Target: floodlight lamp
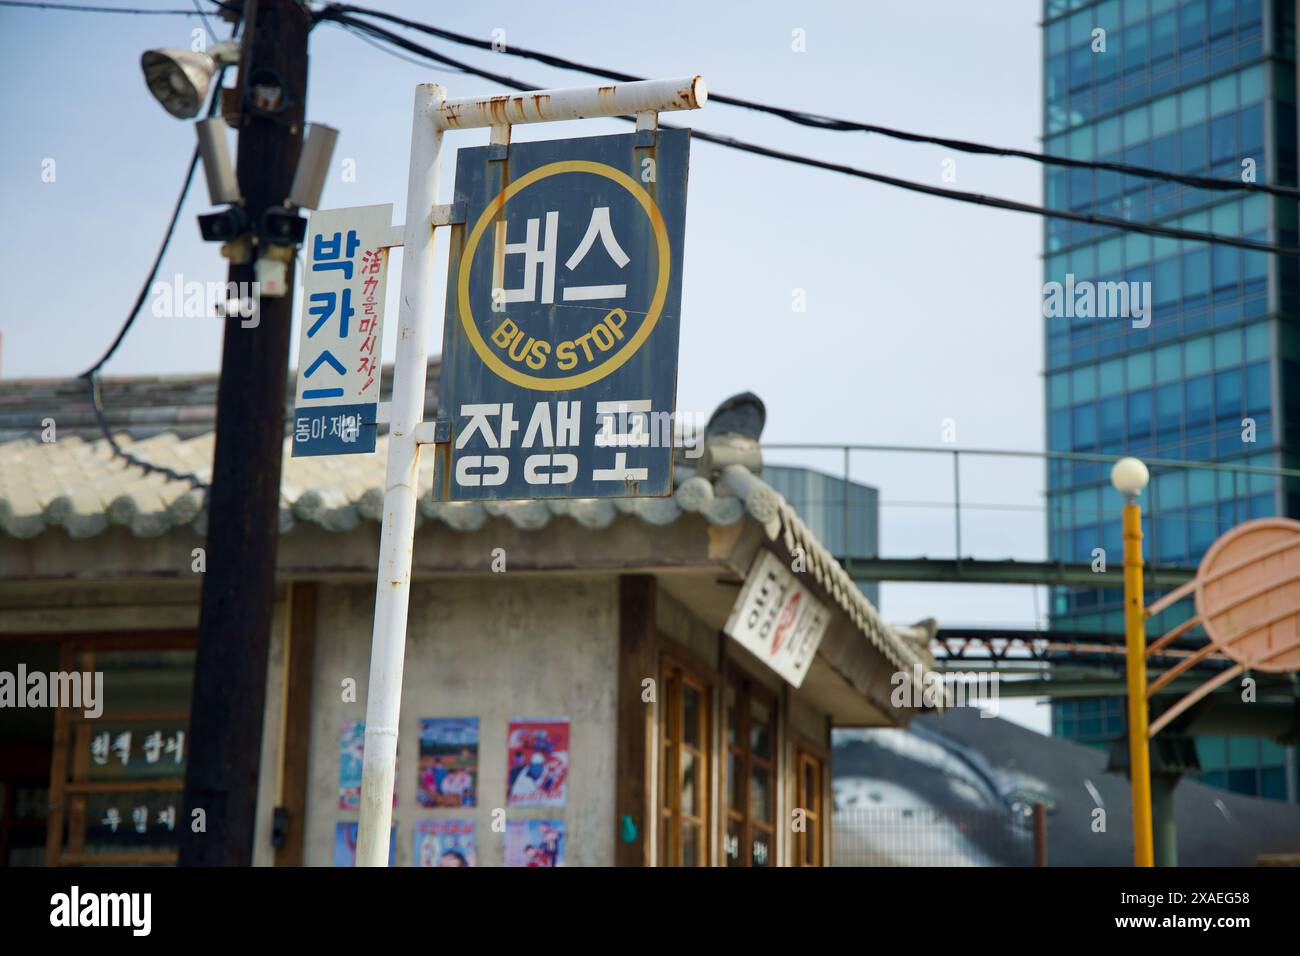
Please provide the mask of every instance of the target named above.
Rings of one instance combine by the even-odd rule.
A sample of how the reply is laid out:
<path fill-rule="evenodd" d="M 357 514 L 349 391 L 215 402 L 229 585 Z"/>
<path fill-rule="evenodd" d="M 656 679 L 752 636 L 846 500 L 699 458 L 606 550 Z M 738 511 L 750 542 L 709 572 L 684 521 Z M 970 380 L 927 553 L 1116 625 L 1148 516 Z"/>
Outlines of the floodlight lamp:
<path fill-rule="evenodd" d="M 218 67 L 238 62 L 238 47 L 230 41 L 223 41 L 205 52 L 170 49 L 148 50 L 141 56 L 141 65 L 148 87 L 155 97 L 172 116 L 185 119 L 197 116 L 207 95 L 212 78 Z"/>

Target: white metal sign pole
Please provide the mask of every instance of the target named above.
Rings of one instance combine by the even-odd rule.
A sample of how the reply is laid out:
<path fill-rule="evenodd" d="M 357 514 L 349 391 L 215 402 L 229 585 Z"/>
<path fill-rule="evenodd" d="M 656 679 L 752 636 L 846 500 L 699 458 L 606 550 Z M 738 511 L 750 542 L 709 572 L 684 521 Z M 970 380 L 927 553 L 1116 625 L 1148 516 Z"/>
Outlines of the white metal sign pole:
<path fill-rule="evenodd" d="M 442 87 L 428 83 L 417 87 L 414 107 L 406 215 L 397 348 L 390 423 L 387 468 L 367 703 L 356 866 L 386 866 L 388 860 L 418 482 L 419 446 L 433 440 L 427 426 L 422 429 L 427 365 L 427 332 L 432 315 L 434 222 L 446 223 L 447 211 L 436 206 L 442 135 L 447 129 L 494 128 L 494 137 L 511 125 L 600 117 L 637 115 L 639 129 L 655 129 L 657 112 L 700 108 L 708 99 L 703 79 L 693 77 L 446 101 Z"/>
<path fill-rule="evenodd" d="M 386 866 L 388 862 L 413 541 L 418 491 L 419 449 L 415 433 L 423 419 L 427 365 L 427 334 L 433 311 L 434 230 L 432 216 L 437 197 L 443 131 L 437 115 L 446 97 L 440 85 L 421 84 L 416 88 L 413 115 L 397 345 L 389 428 L 388 452 L 365 727 L 363 769 L 356 857 L 357 866 Z"/>

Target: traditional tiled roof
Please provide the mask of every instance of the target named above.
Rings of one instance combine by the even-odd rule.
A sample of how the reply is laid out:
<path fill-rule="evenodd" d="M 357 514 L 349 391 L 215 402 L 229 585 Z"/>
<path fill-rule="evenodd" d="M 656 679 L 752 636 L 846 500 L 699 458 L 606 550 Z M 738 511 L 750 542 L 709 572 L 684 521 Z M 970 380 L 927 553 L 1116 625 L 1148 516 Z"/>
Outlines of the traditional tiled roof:
<path fill-rule="evenodd" d="M 187 483 L 147 473 L 114 455 L 106 440 L 89 441 L 74 435 L 47 444 L 28 437 L 0 444 L 0 531 L 15 538 L 31 538 L 58 527 L 74 539 L 92 538 L 113 526 L 122 526 L 138 537 L 155 537 L 184 524 L 205 531 L 204 495 Z M 698 513 L 714 524 L 733 524 L 745 515 L 745 502 L 685 468 L 679 468 L 675 494 L 670 498 L 602 499 L 502 502 L 439 502 L 432 499 L 434 455 L 424 455 L 421 468 L 419 518 L 440 521 L 459 531 L 475 531 L 491 518 L 502 517 L 523 530 L 541 529 L 554 517 L 565 516 L 590 529 L 606 528 L 619 514 L 634 514 L 650 525 L 668 525 L 684 513 Z M 286 438 L 281 481 L 280 530 L 289 531 L 297 522 L 309 522 L 335 532 L 347 532 L 365 521 L 380 522 L 388 436 L 378 437 L 376 454 L 363 456 L 291 458 Z M 209 432 L 187 439 L 168 433 L 134 442 L 126 432 L 114 436 L 124 451 L 151 464 L 194 475 L 206 482 L 210 476 L 215 434 Z"/>
<path fill-rule="evenodd" d="M 731 525 L 753 519 L 791 554 L 802 554 L 808 571 L 849 618 L 897 668 L 910 670 L 915 662 L 928 667 L 927 634 L 920 629 L 889 626 L 828 550 L 817 540 L 784 497 L 743 464 L 726 464 L 711 478 L 696 473 L 689 460 L 677 463 L 674 493 L 669 497 L 497 502 L 442 502 L 433 500 L 434 455 L 424 455 L 421 463 L 418 521 L 440 521 L 456 531 L 473 532 L 492 519 L 506 520 L 521 530 L 537 530 L 562 517 L 590 529 L 606 528 L 622 513 L 654 526 L 667 526 L 685 514 L 697 514 L 714 525 Z M 187 524 L 202 534 L 206 529 L 205 494 L 188 483 L 158 473 L 148 474 L 115 454 L 107 441 L 88 428 L 66 429 L 67 411 L 57 408 L 57 440 L 47 443 L 29 435 L 0 442 L 0 534 L 26 540 L 60 528 L 73 539 L 90 539 L 117 525 L 140 538 L 155 537 Z M 279 524 L 282 534 L 303 521 L 340 534 L 381 518 L 388 437 L 380 434 L 375 455 L 291 458 L 289 437 L 284 445 Z M 121 450 L 145 462 L 209 481 L 215 441 L 210 420 L 205 427 L 158 431 L 152 426 L 184 417 L 162 407 L 147 426 L 113 432 Z M 167 382 L 170 391 L 212 399 L 200 380 L 185 392 L 178 378 Z M 0 400 L 17 383 L 0 383 Z M 152 404 L 152 387 L 135 398 Z"/>

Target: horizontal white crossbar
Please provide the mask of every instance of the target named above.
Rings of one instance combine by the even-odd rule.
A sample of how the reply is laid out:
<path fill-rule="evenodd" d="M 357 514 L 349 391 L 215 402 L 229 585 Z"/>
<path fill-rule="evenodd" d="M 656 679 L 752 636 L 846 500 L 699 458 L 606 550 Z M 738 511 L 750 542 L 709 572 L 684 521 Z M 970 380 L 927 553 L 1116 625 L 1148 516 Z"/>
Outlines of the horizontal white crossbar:
<path fill-rule="evenodd" d="M 671 111 L 701 108 L 707 101 L 707 88 L 700 76 L 652 80 L 578 88 L 536 91 L 508 96 L 463 98 L 444 102 L 433 114 L 435 125 L 440 129 L 466 129 L 601 117 L 625 116 L 654 111 Z"/>

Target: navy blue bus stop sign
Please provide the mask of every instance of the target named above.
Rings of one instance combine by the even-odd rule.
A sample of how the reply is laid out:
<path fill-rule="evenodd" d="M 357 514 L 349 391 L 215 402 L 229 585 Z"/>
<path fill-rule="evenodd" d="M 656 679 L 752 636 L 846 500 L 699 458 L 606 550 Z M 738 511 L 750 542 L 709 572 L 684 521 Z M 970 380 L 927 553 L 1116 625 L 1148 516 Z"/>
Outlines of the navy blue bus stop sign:
<path fill-rule="evenodd" d="M 452 228 L 438 414 L 452 423 L 449 455 L 440 455 L 435 497 L 457 500 L 664 496 L 671 494 L 684 228 L 690 140 L 688 130 L 657 130 L 618 135 L 461 149 L 457 156 L 454 208 L 464 219 Z"/>

